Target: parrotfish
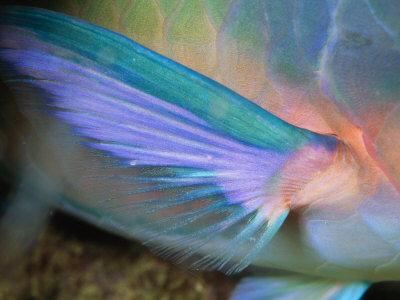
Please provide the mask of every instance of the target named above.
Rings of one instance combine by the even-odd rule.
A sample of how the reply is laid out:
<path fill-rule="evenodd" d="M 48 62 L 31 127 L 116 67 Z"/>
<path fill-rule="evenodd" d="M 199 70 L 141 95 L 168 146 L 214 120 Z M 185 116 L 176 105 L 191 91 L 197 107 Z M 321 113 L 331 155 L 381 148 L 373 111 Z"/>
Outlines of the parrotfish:
<path fill-rule="evenodd" d="M 129 1 L 69 2 L 61 10 L 80 15 L 96 25 L 57 12 L 27 7 L 4 7 L 0 13 L 0 75 L 14 94 L 17 106 L 32 128 L 26 134 L 27 155 L 18 201 L 44 201 L 112 232 L 141 241 L 165 257 L 196 269 L 220 270 L 232 275 L 250 266 L 256 268 L 258 274 L 242 279 L 231 299 L 359 299 L 372 282 L 400 279 L 400 2 L 388 0 L 321 0 L 277 1 L 260 0 L 144 1 Z M 75 11 L 65 8 L 75 2 Z"/>

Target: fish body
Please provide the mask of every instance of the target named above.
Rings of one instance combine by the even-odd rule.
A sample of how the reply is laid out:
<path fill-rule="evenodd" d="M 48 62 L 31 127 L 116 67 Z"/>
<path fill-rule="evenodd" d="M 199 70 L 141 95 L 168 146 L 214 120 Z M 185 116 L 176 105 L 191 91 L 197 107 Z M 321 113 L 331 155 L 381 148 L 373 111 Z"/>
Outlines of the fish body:
<path fill-rule="evenodd" d="M 28 145 L 35 175 L 28 181 L 35 186 L 50 185 L 55 205 L 104 228 L 142 241 L 174 258 L 177 262 L 190 261 L 194 268 L 220 269 L 228 273 L 238 272 L 249 265 L 304 274 L 280 277 L 250 278 L 239 286 L 233 298 L 270 299 L 283 294 L 289 298 L 313 294 L 314 299 L 351 299 L 359 297 L 371 281 L 400 280 L 400 217 L 398 130 L 400 121 L 398 114 L 400 67 L 398 14 L 400 7 L 395 1 L 158 1 L 75 2 L 69 1 L 56 9 L 70 13 L 125 35 L 162 56 L 110 32 L 69 17 L 34 9 L 14 8 L 4 9 L 0 41 L 3 78 L 22 96 L 29 89 L 31 100 L 16 101 L 40 138 Z"/>

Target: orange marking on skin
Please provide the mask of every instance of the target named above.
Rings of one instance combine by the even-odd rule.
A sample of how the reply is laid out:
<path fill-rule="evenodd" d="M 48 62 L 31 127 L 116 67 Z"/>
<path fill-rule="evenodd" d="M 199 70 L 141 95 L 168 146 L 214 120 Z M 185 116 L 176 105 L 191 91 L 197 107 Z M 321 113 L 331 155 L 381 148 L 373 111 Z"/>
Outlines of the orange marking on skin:
<path fill-rule="evenodd" d="M 338 149 L 332 152 L 321 146 L 311 144 L 299 150 L 295 153 L 292 156 L 285 164 L 281 171 L 282 177 L 281 181 L 279 184 L 278 193 L 282 195 L 286 203 L 290 203 L 291 208 L 301 205 L 292 201 L 295 195 L 300 191 L 311 181 L 332 166 L 337 156 Z"/>
<path fill-rule="evenodd" d="M 362 137 L 365 145 L 366 150 L 375 163 L 378 168 L 382 171 L 391 183 L 396 189 L 396 190 L 400 192 L 400 184 L 388 169 L 384 163 L 381 159 L 377 154 L 375 145 L 373 144 L 367 136 L 363 135 Z"/>
<path fill-rule="evenodd" d="M 342 143 L 339 143 L 337 150 L 330 164 L 330 166 L 328 160 L 325 165 L 326 168 L 315 172 L 311 175 L 308 175 L 308 182 L 294 194 L 291 200 L 291 210 L 309 210 L 312 206 L 314 211 L 319 211 L 329 209 L 329 207 L 335 207 L 335 214 L 340 218 L 345 217 L 353 212 L 365 197 L 367 191 L 362 191 L 358 176 L 360 167 L 355 160 L 349 148 Z"/>

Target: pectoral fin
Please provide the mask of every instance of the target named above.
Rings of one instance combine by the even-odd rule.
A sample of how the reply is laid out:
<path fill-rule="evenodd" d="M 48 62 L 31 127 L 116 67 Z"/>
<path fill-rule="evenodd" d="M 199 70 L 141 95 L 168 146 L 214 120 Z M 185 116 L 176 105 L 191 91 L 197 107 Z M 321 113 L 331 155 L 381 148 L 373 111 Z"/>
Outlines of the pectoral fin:
<path fill-rule="evenodd" d="M 91 170 L 91 182 L 96 186 L 103 186 L 106 192 L 98 199 L 94 200 L 94 207 L 103 210 L 105 223 L 124 233 L 138 238 L 179 261 L 195 257 L 192 267 L 224 270 L 227 274 L 244 269 L 272 238 L 286 218 L 293 194 L 312 178 L 316 172 L 329 165 L 336 149 L 337 139 L 317 134 L 290 125 L 217 83 L 108 30 L 62 15 L 38 9 L 12 8 L 1 11 L 0 51 L 1 73 L 5 80 L 20 96 L 19 104 L 27 116 L 40 111 L 53 116 L 69 128 L 68 142 L 77 142 L 92 149 L 92 156 L 101 166 L 96 170 Z M 43 95 L 40 101 L 31 94 Z"/>

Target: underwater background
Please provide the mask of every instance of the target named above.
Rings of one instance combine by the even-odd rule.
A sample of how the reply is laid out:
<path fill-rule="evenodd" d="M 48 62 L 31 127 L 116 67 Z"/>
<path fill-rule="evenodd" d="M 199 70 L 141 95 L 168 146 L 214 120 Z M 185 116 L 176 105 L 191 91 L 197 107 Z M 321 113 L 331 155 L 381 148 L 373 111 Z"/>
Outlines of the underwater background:
<path fill-rule="evenodd" d="M 41 235 L 32 238 L 31 245 L 24 256 L 15 261 L 5 263 L 7 254 L 1 252 L 0 265 L 0 300 L 17 299 L 25 300 L 70 299 L 161 299 L 201 299 L 220 300 L 228 299 L 236 284 L 243 275 L 227 276 L 217 272 L 199 272 L 187 269 L 183 266 L 176 266 L 155 256 L 146 248 L 136 242 L 124 239 L 100 230 L 82 221 L 59 212 L 53 212 Z M 18 164 L 18 147 L 23 141 L 18 134 L 18 126 L 25 126 L 23 118 L 16 112 L 11 96 L 4 86 L 0 84 L 0 158 Z M 398 283 L 379 283 L 372 286 L 362 299 L 400 299 L 400 287 Z M 17 183 L 9 174 L 0 172 L 0 214 L 6 210 Z M 55 7 L 64 0 L 12 1 L 0 1 L 0 5 L 9 4 L 19 4 L 43 7 Z"/>

